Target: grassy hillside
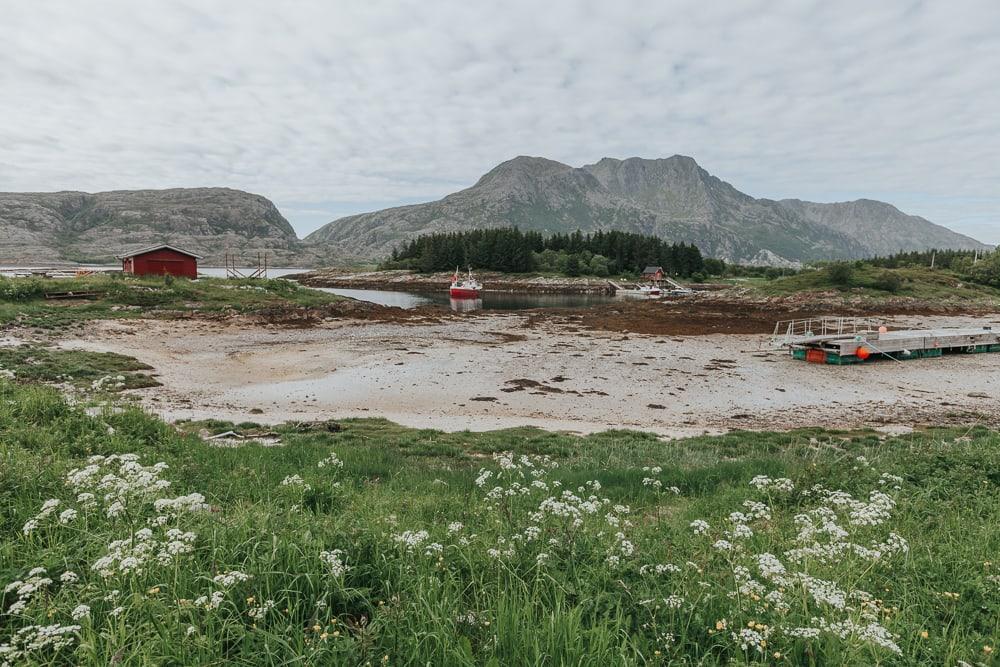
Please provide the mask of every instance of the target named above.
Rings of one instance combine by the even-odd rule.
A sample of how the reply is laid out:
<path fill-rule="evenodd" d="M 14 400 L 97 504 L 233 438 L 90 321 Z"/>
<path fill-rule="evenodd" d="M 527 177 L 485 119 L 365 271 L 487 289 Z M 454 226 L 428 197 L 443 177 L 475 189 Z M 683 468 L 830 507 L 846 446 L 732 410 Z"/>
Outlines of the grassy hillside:
<path fill-rule="evenodd" d="M 1000 494 L 1000 434 L 985 429 L 943 430 L 889 438 L 872 433 L 743 433 L 665 443 L 651 435 L 620 431 L 580 437 L 523 429 L 477 434 L 404 429 L 381 420 L 345 421 L 337 433 L 327 424 L 293 424 L 276 429 L 281 446 L 212 447 L 198 434 L 256 427 L 216 422 L 185 424 L 180 431 L 131 407 L 90 411 L 69 405 L 52 390 L 0 380 L 0 657 L 16 664 L 344 664 L 348 665 L 717 664 L 839 665 L 992 664 L 1000 635 Z"/>
<path fill-rule="evenodd" d="M 780 296 L 807 292 L 838 291 L 879 298 L 904 297 L 938 302 L 959 303 L 990 303 L 1000 300 L 1000 289 L 971 281 L 954 271 L 922 267 L 882 268 L 859 262 L 836 264 L 770 280 L 752 280 L 753 286 L 763 294 Z"/>
<path fill-rule="evenodd" d="M 196 281 L 156 277 L 99 276 L 84 278 L 58 279 L 0 278 L 0 324 L 14 323 L 44 329 L 52 329 L 80 323 L 96 318 L 169 317 L 225 313 L 251 313 L 273 308 L 316 307 L 340 301 L 341 297 L 305 288 L 286 280 L 231 280 L 216 278 L 201 278 Z M 51 300 L 45 296 L 69 292 L 86 295 L 82 298 Z"/>

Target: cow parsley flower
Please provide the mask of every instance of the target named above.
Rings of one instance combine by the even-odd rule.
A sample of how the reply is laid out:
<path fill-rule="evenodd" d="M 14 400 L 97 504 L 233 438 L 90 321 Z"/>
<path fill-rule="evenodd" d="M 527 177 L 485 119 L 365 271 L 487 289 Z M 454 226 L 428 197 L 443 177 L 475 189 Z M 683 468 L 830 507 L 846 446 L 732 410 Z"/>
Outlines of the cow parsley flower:
<path fill-rule="evenodd" d="M 322 460 L 317 464 L 319 468 L 330 467 L 338 468 L 342 468 L 344 464 L 342 460 L 338 457 L 336 453 L 332 453 L 326 458 Z"/>
<path fill-rule="evenodd" d="M 689 524 L 689 526 L 695 534 L 704 534 L 710 529 L 710 525 L 705 521 L 700 519 L 696 519 Z"/>
<path fill-rule="evenodd" d="M 229 588 L 238 583 L 249 581 L 252 577 L 249 575 L 239 571 L 230 571 L 216 575 L 213 579 L 213 582 L 225 588 Z"/>
<path fill-rule="evenodd" d="M 305 482 L 301 476 L 294 474 L 285 477 L 280 484 L 281 486 L 290 487 L 296 487 L 307 491 L 311 489 L 310 485 Z"/>
<path fill-rule="evenodd" d="M 336 578 L 340 578 L 348 571 L 349 567 L 344 563 L 342 550 L 336 549 L 329 551 L 320 551 L 320 560 L 328 566 L 331 575 Z"/>

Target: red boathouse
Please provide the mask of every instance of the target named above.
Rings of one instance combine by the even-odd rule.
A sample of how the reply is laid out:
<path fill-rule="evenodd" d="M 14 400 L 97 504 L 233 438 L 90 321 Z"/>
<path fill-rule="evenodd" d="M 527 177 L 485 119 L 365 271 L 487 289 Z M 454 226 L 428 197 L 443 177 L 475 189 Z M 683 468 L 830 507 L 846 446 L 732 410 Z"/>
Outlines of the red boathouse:
<path fill-rule="evenodd" d="M 122 269 L 124 273 L 140 276 L 153 275 L 168 275 L 193 279 L 197 278 L 197 262 L 202 256 L 165 244 L 141 249 L 118 257 L 122 262 Z"/>

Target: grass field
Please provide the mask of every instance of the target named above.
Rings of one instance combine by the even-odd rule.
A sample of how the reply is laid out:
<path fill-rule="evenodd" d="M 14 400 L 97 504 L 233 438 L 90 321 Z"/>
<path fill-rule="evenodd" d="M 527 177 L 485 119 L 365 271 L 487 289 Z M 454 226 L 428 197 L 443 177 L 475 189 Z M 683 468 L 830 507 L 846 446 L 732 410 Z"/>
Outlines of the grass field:
<path fill-rule="evenodd" d="M 61 384 L 66 387 L 111 391 L 157 386 L 158 382 L 145 372 L 153 368 L 133 358 L 121 354 L 75 350 L 66 350 L 44 345 L 22 344 L 0 346 L 0 375 L 19 382 Z"/>
<path fill-rule="evenodd" d="M 12 323 L 44 330 L 78 326 L 93 319 L 148 317 L 176 317 L 188 314 L 251 313 L 271 308 L 294 307 L 317 307 L 340 301 L 342 297 L 306 288 L 287 280 L 230 280 L 218 278 L 201 278 L 196 280 L 151 277 L 143 278 L 99 275 L 94 277 L 63 279 L 0 278 L 0 325 Z M 71 292 L 97 293 L 92 299 L 49 300 L 45 294 Z"/>
<path fill-rule="evenodd" d="M 381 420 L 346 420 L 335 433 L 325 424 L 290 424 L 276 429 L 282 446 L 212 447 L 198 434 L 254 429 L 255 424 L 187 423 L 174 428 L 123 403 L 99 412 L 68 404 L 52 389 L 0 380 L 0 660 L 14 664 L 134 665 L 287 664 L 521 665 L 728 664 L 834 665 L 995 664 L 1000 627 L 1000 435 L 982 428 L 931 431 L 899 437 L 806 430 L 789 433 L 743 433 L 665 442 L 647 434 L 614 431 L 581 438 L 529 429 L 456 434 L 406 429 Z"/>
<path fill-rule="evenodd" d="M 780 296 L 819 291 L 840 291 L 877 299 L 897 297 L 906 297 L 934 303 L 972 305 L 997 305 L 1000 301 L 1000 290 L 984 285 L 970 282 L 951 270 L 920 267 L 910 267 L 891 269 L 881 268 L 862 263 L 851 264 L 849 270 L 840 276 L 832 275 L 829 268 L 804 271 L 798 274 L 769 280 L 757 278 L 741 282 L 752 287 L 767 295 Z"/>

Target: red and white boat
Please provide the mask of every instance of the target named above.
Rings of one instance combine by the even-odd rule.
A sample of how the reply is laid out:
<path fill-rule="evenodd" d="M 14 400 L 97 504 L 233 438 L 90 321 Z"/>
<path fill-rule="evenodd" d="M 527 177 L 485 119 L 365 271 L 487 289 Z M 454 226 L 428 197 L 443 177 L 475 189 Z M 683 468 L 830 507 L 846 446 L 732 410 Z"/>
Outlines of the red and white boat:
<path fill-rule="evenodd" d="M 450 297 L 457 299 L 478 299 L 483 285 L 477 281 L 473 276 L 470 269 L 468 273 L 468 277 L 463 279 L 459 278 L 458 269 L 452 277 L 452 282 L 450 286 Z"/>

